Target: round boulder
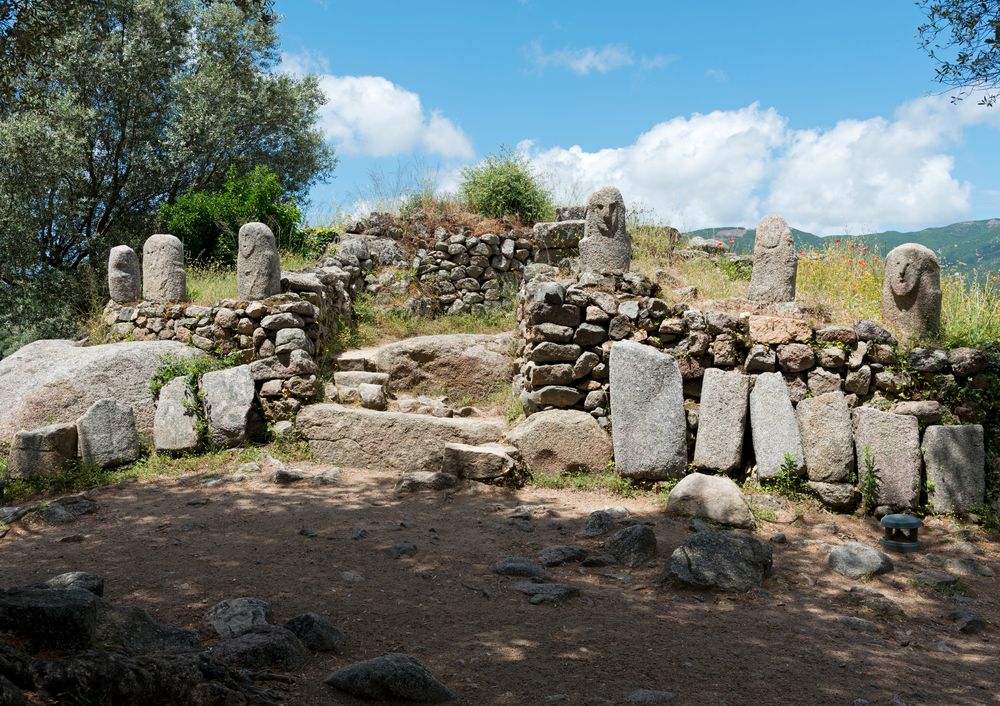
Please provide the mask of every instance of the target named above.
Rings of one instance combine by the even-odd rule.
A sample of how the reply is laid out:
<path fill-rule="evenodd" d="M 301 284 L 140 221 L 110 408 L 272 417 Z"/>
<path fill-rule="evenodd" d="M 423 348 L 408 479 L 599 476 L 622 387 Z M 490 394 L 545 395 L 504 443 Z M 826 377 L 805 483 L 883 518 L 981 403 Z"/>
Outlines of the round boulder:
<path fill-rule="evenodd" d="M 737 527 L 751 529 L 755 526 L 754 518 L 747 502 L 736 483 L 727 477 L 710 475 L 699 473 L 692 473 L 681 480 L 671 491 L 667 500 L 666 512 L 671 515 L 704 518 L 717 523 Z"/>
<path fill-rule="evenodd" d="M 519 450 L 526 468 L 534 472 L 555 475 L 568 472 L 587 471 L 602 471 L 607 469 L 612 457 L 612 443 L 609 434 L 601 428 L 595 418 L 586 412 L 570 410 L 549 410 L 534 414 L 508 434 L 507 440 Z"/>

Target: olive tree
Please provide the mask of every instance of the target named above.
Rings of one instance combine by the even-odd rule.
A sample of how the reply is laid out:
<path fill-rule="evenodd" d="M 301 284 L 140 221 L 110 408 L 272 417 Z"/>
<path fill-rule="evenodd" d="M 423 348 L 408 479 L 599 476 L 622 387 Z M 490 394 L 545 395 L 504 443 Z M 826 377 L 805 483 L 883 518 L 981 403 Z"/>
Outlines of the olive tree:
<path fill-rule="evenodd" d="M 295 77 L 275 71 L 278 60 L 277 18 L 267 0 L 0 0 L 0 341 L 5 337 L 3 317 L 25 309 L 27 297 L 44 298 L 47 310 L 64 300 L 82 308 L 81 288 L 87 269 L 101 272 L 108 248 L 121 242 L 136 247 L 155 229 L 158 209 L 189 189 L 220 187 L 230 168 L 244 174 L 261 165 L 277 175 L 288 196 L 304 197 L 311 185 L 331 174 L 336 162 L 315 124 L 323 98 L 315 76 Z"/>
<path fill-rule="evenodd" d="M 974 93 L 982 93 L 979 104 L 992 106 L 1000 94 L 995 90 L 1000 84 L 1000 2 L 996 0 L 920 0 L 920 5 L 927 14 L 927 22 L 918 28 L 918 35 L 922 46 L 936 65 L 936 80 L 957 90 L 951 100 L 959 101 Z"/>

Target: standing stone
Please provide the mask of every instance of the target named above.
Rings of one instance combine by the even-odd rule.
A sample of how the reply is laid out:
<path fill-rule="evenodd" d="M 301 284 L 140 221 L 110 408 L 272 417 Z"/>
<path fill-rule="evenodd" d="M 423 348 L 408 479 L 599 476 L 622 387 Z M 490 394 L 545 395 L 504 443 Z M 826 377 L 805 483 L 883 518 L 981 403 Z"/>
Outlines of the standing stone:
<path fill-rule="evenodd" d="M 791 454 L 799 471 L 803 468 L 805 463 L 798 424 L 785 380 L 781 373 L 763 373 L 758 375 L 753 390 L 750 395 L 750 411 L 752 440 L 757 463 L 757 474 L 759 478 L 770 478 L 777 475 L 785 461 L 785 454 Z"/>
<path fill-rule="evenodd" d="M 195 397 L 189 388 L 186 375 L 169 381 L 160 391 L 155 413 L 153 433 L 155 447 L 158 452 L 169 453 L 191 452 L 197 450 L 199 442 L 196 426 Z"/>
<path fill-rule="evenodd" d="M 584 237 L 579 242 L 581 272 L 627 272 L 630 268 L 632 253 L 631 239 L 626 229 L 626 216 L 624 200 L 619 190 L 612 187 L 604 187 L 593 193 L 588 200 L 585 221 Z"/>
<path fill-rule="evenodd" d="M 617 471 L 625 477 L 656 480 L 683 476 L 687 466 L 686 417 L 683 405 L 683 383 L 679 367 L 672 356 L 645 345 L 630 341 L 619 341 L 612 346 L 610 356 L 610 376 L 612 436 Z"/>
<path fill-rule="evenodd" d="M 848 481 L 854 468 L 854 453 L 850 411 L 844 394 L 840 392 L 830 392 L 816 397 L 804 399 L 797 404 L 796 411 L 809 480 L 826 483 L 840 483 Z"/>
<path fill-rule="evenodd" d="M 918 505 L 921 486 L 921 460 L 918 421 L 916 417 L 884 412 L 868 407 L 859 407 L 854 410 L 854 421 L 855 448 L 858 467 L 858 476 L 863 484 L 866 473 L 865 460 L 865 448 L 870 449 L 876 468 L 877 488 L 875 505 L 897 509 L 912 509 Z"/>
<path fill-rule="evenodd" d="M 236 447 L 246 442 L 255 394 L 255 386 L 248 364 L 235 367 L 207 373 L 202 376 L 200 386 L 210 437 L 213 443 L 222 447 Z"/>
<path fill-rule="evenodd" d="M 928 426 L 924 434 L 923 451 L 929 485 L 929 496 L 935 513 L 953 512 L 962 514 L 972 507 L 983 503 L 985 491 L 985 466 L 984 431 L 982 425 L 957 425 L 953 426 Z"/>
<path fill-rule="evenodd" d="M 140 451 L 133 411 L 131 407 L 114 399 L 102 399 L 95 402 L 76 422 L 79 454 L 83 464 L 108 468 L 126 464 L 138 459 Z"/>
<path fill-rule="evenodd" d="M 21 431 L 15 434 L 12 441 L 7 471 L 10 477 L 28 479 L 56 474 L 74 460 L 77 454 L 77 430 L 75 424 L 53 425 L 30 431 Z"/>
<path fill-rule="evenodd" d="M 725 372 L 716 368 L 705 369 L 700 402 L 698 431 L 694 455 L 694 465 L 699 468 L 715 471 L 726 472 L 739 468 L 741 461 L 750 381 L 750 377 L 737 372 Z"/>
<path fill-rule="evenodd" d="M 186 297 L 186 278 L 183 243 L 175 236 L 167 234 L 154 234 L 147 239 L 143 247 L 142 278 L 143 296 L 146 300 L 160 302 L 171 302 L 184 301 Z"/>
<path fill-rule="evenodd" d="M 749 293 L 749 300 L 767 303 L 789 302 L 795 300 L 797 261 L 797 252 L 792 232 L 785 220 L 778 216 L 767 216 L 759 224 L 756 231 L 753 259 L 753 267 Z"/>
<path fill-rule="evenodd" d="M 135 302 L 140 298 L 141 284 L 140 263 L 137 255 L 133 249 L 125 245 L 119 245 L 112 248 L 109 254 L 108 267 L 108 282 L 111 301 L 121 304 Z"/>
<path fill-rule="evenodd" d="M 238 297 L 245 301 L 260 300 L 279 293 L 281 288 L 280 260 L 274 235 L 264 223 L 252 222 L 241 226 L 238 237 L 237 280 Z"/>
<path fill-rule="evenodd" d="M 890 251 L 885 260 L 885 278 L 881 306 L 883 320 L 905 340 L 935 333 L 939 327 L 942 299 L 939 262 L 933 251 L 919 244 L 906 243 Z"/>

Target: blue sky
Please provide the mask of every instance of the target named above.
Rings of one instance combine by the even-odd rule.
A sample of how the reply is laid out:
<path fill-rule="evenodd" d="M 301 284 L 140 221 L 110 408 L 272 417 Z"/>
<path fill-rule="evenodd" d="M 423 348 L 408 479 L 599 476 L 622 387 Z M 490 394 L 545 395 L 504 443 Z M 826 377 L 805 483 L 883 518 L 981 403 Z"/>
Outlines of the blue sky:
<path fill-rule="evenodd" d="M 591 190 L 606 184 L 620 187 L 628 203 L 641 205 L 682 230 L 721 225 L 751 225 L 768 212 L 785 216 L 793 226 L 825 234 L 919 228 L 1000 215 L 1000 172 L 994 167 L 1000 144 L 1000 108 L 984 108 L 971 99 L 954 106 L 933 80 L 934 68 L 914 37 L 923 13 L 911 0 L 812 2 L 805 1 L 617 2 L 518 0 L 405 2 L 324 0 L 278 0 L 284 71 L 318 73 L 329 102 L 321 112 L 321 126 L 341 158 L 334 180 L 313 190 L 310 220 L 318 223 L 392 193 L 417 177 L 431 177 L 442 191 L 454 187 L 461 170 L 504 144 L 521 150 L 563 201 L 581 202 Z M 372 186 L 372 173 L 380 175 L 382 186 Z"/>

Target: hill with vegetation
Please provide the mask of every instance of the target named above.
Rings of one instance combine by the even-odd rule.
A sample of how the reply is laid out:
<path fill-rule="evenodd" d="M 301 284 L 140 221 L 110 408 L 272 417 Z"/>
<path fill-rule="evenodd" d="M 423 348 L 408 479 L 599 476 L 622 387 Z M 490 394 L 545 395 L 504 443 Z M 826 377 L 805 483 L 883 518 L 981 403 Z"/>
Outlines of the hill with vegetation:
<path fill-rule="evenodd" d="M 821 248 L 838 241 L 862 243 L 883 255 L 899 245 L 908 242 L 919 243 L 935 251 L 944 265 L 965 271 L 986 271 L 1000 269 L 1000 219 L 968 221 L 911 232 L 888 231 L 858 236 L 820 236 L 793 228 L 793 235 L 798 246 L 803 250 Z M 756 230 L 739 227 L 697 229 L 687 235 L 723 240 L 731 250 L 740 253 L 752 253 Z"/>

